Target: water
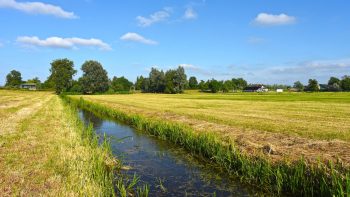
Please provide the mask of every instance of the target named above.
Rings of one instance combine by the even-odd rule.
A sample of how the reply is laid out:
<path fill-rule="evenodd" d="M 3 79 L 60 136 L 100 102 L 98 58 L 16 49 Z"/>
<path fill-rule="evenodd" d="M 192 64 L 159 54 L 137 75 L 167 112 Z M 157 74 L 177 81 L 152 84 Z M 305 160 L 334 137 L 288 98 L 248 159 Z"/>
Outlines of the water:
<path fill-rule="evenodd" d="M 150 196 L 215 196 L 245 196 L 255 195 L 255 191 L 251 188 L 243 185 L 234 178 L 229 176 L 221 169 L 212 165 L 204 159 L 191 155 L 185 150 L 171 143 L 146 134 L 136 130 L 128 126 L 109 119 L 101 117 L 85 110 L 80 110 L 79 115 L 85 124 L 93 123 L 95 129 L 98 135 L 103 136 L 104 132 L 111 140 L 111 146 L 114 155 L 121 159 L 124 165 L 131 168 L 121 172 L 131 177 L 136 173 L 139 176 L 142 183 L 148 183 L 150 186 Z M 163 185 L 166 191 L 162 190 L 160 185 Z M 123 140 L 117 140 L 123 138 Z"/>

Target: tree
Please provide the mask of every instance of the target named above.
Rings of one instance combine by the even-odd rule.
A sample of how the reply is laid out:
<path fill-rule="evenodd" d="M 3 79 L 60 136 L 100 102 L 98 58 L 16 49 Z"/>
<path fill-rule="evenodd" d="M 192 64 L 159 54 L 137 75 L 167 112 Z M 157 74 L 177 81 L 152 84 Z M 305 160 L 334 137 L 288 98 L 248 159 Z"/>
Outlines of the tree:
<path fill-rule="evenodd" d="M 220 82 L 214 79 L 213 79 L 209 81 L 208 86 L 211 92 L 213 93 L 217 93 L 220 89 Z"/>
<path fill-rule="evenodd" d="M 13 70 L 6 76 L 6 82 L 5 86 L 10 87 L 19 87 L 21 85 L 22 81 L 21 73 L 19 71 Z"/>
<path fill-rule="evenodd" d="M 81 84 L 81 80 L 73 80 L 72 82 L 72 86 L 70 87 L 69 92 L 82 93 L 83 91 Z"/>
<path fill-rule="evenodd" d="M 141 90 L 142 88 L 142 86 L 144 78 L 143 76 L 139 76 L 141 77 L 137 77 L 135 84 L 135 89 L 137 90 Z"/>
<path fill-rule="evenodd" d="M 123 76 L 119 78 L 117 77 L 113 77 L 111 84 L 111 86 L 114 91 L 129 91 L 130 89 L 133 85 L 133 83 L 131 82 Z"/>
<path fill-rule="evenodd" d="M 339 85 L 340 83 L 340 79 L 339 79 L 335 77 L 330 77 L 329 82 L 328 80 L 328 85 L 334 85 L 335 83 Z"/>
<path fill-rule="evenodd" d="M 303 91 L 304 90 L 304 86 L 300 81 L 296 81 L 293 86 L 295 88 L 299 90 L 297 91 Z"/>
<path fill-rule="evenodd" d="M 192 89 L 197 89 L 198 87 L 198 82 L 196 78 L 197 77 L 191 76 L 189 79 L 189 88 Z"/>
<path fill-rule="evenodd" d="M 173 69 L 168 70 L 165 74 L 165 80 L 166 84 L 164 92 L 167 93 L 173 93 L 171 94 L 179 93 L 183 93 L 184 90 L 187 82 L 187 77 L 186 75 L 183 67 L 179 66 L 176 70 L 171 70 Z"/>
<path fill-rule="evenodd" d="M 142 81 L 141 87 L 141 91 L 145 93 L 146 92 L 150 92 L 150 82 L 149 78 L 144 78 Z"/>
<path fill-rule="evenodd" d="M 73 78 L 77 71 L 74 68 L 74 62 L 67 59 L 57 59 L 52 62 L 50 71 L 51 73 L 50 79 L 54 85 L 55 90 L 56 94 L 59 94 L 71 87 Z"/>
<path fill-rule="evenodd" d="M 205 91 L 208 90 L 209 86 L 208 88 L 208 83 L 203 80 L 202 79 L 198 85 L 198 87 L 201 91 Z"/>
<path fill-rule="evenodd" d="M 350 91 L 350 76 L 346 75 L 344 77 L 343 75 L 341 82 L 341 86 L 342 90 L 346 91 Z"/>
<path fill-rule="evenodd" d="M 156 93 L 163 93 L 165 89 L 165 75 L 163 71 L 159 71 L 158 69 L 154 68 L 152 68 L 150 73 L 149 76 L 149 92 Z"/>
<path fill-rule="evenodd" d="M 233 80 L 227 80 L 223 83 L 222 87 L 222 91 L 225 92 L 229 92 L 233 90 L 234 85 L 232 81 Z"/>
<path fill-rule="evenodd" d="M 89 93 L 104 92 L 108 90 L 109 86 L 109 80 L 107 74 L 107 72 L 98 61 L 90 60 L 85 62 L 82 66 L 83 75 L 81 78 L 81 82 L 82 88 L 84 93 Z"/>
<path fill-rule="evenodd" d="M 311 91 L 316 92 L 320 90 L 320 88 L 317 80 L 315 79 L 309 79 L 309 83 L 307 89 L 309 91 Z"/>
<path fill-rule="evenodd" d="M 37 77 L 35 77 L 35 78 L 27 80 L 27 83 L 32 83 L 36 84 L 37 89 L 40 89 L 41 87 L 41 82 L 39 78 Z"/>
<path fill-rule="evenodd" d="M 247 81 L 242 78 L 234 78 L 232 79 L 233 85 L 233 87 L 238 90 L 242 90 L 246 87 L 247 87 L 248 84 Z"/>

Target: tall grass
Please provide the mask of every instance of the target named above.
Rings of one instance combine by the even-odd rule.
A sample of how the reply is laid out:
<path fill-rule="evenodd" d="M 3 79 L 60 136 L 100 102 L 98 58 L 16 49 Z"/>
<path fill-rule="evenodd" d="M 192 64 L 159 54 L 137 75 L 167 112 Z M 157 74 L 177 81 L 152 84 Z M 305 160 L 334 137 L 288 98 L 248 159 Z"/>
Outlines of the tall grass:
<path fill-rule="evenodd" d="M 89 172 L 83 172 L 89 175 L 89 179 L 96 183 L 100 189 L 100 193 L 95 195 L 110 196 L 115 196 L 114 183 L 114 174 L 116 170 L 120 167 L 120 163 L 113 157 L 109 141 L 109 139 L 105 137 L 102 143 L 99 144 L 99 140 L 93 128 L 92 124 L 86 127 L 77 115 L 77 109 L 75 105 L 67 105 L 68 104 L 72 104 L 66 102 L 66 109 L 65 113 L 71 120 L 75 129 L 81 137 L 82 145 L 86 147 L 90 150 L 90 154 L 89 161 L 85 164 L 90 165 L 84 169 L 89 169 Z M 86 180 L 81 180 L 82 183 L 77 185 L 83 186 L 83 182 Z M 82 193 L 81 195 L 86 195 Z M 62 100 L 66 101 L 65 99 Z"/>
<path fill-rule="evenodd" d="M 261 155 L 254 156 L 250 156 L 243 154 L 235 147 L 234 142 L 225 143 L 222 138 L 209 132 L 201 134 L 196 133 L 193 129 L 185 125 L 175 123 L 171 123 L 157 119 L 152 119 L 144 117 L 140 115 L 130 115 L 115 109 L 111 109 L 100 104 L 70 97 L 66 97 L 67 102 L 71 103 L 81 108 L 106 116 L 116 119 L 132 126 L 140 130 L 159 137 L 160 139 L 168 140 L 185 148 L 191 152 L 205 157 L 216 163 L 226 169 L 229 174 L 239 176 L 242 182 L 253 185 L 268 192 L 281 194 L 281 193 L 306 196 L 345 196 L 350 194 L 350 170 L 340 162 L 334 163 L 321 161 L 317 164 L 312 164 L 302 158 L 296 162 L 291 162 L 286 161 L 277 163 L 272 163 L 268 158 Z"/>
<path fill-rule="evenodd" d="M 149 187 L 147 184 L 141 185 L 139 183 L 139 177 L 135 174 L 132 180 L 129 180 L 128 177 L 122 176 L 119 172 L 121 166 L 121 162 L 116 159 L 113 155 L 110 143 L 110 139 L 104 134 L 102 143 L 100 142 L 99 137 L 94 130 L 92 124 L 89 124 L 86 128 L 83 123 L 77 116 L 77 107 L 79 107 L 76 102 L 71 102 L 66 96 L 62 95 L 61 97 L 67 105 L 67 112 L 77 128 L 82 139 L 84 145 L 90 147 L 91 151 L 90 154 L 93 159 L 89 163 L 91 172 L 89 172 L 91 175 L 91 179 L 98 183 L 102 193 L 98 195 L 107 196 L 120 196 L 124 197 L 129 196 L 134 196 L 147 197 L 149 193 Z"/>

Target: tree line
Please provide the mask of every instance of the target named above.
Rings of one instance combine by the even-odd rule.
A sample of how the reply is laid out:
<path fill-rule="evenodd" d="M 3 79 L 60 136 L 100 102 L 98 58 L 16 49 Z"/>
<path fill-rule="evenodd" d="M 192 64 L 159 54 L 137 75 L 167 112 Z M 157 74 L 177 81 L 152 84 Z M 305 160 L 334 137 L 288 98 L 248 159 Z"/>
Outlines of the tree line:
<path fill-rule="evenodd" d="M 81 67 L 83 74 L 77 81 L 73 79 L 77 72 L 74 67 L 74 62 L 66 58 L 64 59 L 58 59 L 51 62 L 50 75 L 43 84 L 37 77 L 23 82 L 20 71 L 12 70 L 6 77 L 6 87 L 17 88 L 24 83 L 34 83 L 38 89 L 54 89 L 57 94 L 64 92 L 70 92 L 87 94 L 125 92 L 136 90 L 146 93 L 168 93 L 172 94 L 179 93 L 183 93 L 186 89 L 199 90 L 203 92 L 209 92 L 213 93 L 220 92 L 231 92 L 242 91 L 248 86 L 248 82 L 242 78 L 233 78 L 230 80 L 221 80 L 211 79 L 206 81 L 202 80 L 198 81 L 196 77 L 192 76 L 187 80 L 187 76 L 183 67 L 179 66 L 178 68 L 164 71 L 156 68 L 151 69 L 147 77 L 142 76 L 138 76 L 135 83 L 132 82 L 123 76 L 119 77 L 114 76 L 111 80 L 108 77 L 108 73 L 98 61 L 90 60 L 84 62 Z M 299 81 L 295 82 L 293 86 L 283 85 L 266 85 L 265 87 L 269 89 L 282 89 L 294 91 L 308 91 L 312 92 L 319 91 L 350 91 L 350 76 L 346 75 L 340 79 L 335 77 L 331 77 L 327 84 L 319 84 L 316 79 L 310 79 L 306 86 Z"/>

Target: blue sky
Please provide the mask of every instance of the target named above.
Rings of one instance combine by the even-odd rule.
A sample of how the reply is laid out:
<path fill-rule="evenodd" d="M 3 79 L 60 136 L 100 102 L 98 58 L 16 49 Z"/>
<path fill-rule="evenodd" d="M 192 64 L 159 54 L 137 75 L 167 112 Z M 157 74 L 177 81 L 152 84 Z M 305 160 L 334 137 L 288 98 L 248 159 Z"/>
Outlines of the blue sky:
<path fill-rule="evenodd" d="M 20 71 L 24 80 L 38 76 L 43 81 L 48 77 L 51 60 L 62 58 L 68 58 L 74 61 L 76 69 L 80 70 L 83 61 L 92 59 L 101 62 L 110 76 L 124 76 L 134 81 L 138 75 L 147 75 L 152 66 L 167 70 L 183 64 L 188 75 L 203 79 L 215 78 L 220 79 L 230 79 L 234 77 L 243 77 L 251 83 L 291 84 L 298 79 L 305 83 L 310 78 L 316 78 L 323 84 L 332 76 L 340 77 L 346 74 L 350 76 L 350 2 L 346 0 L 318 1 L 290 0 L 280 1 L 251 0 L 247 1 L 179 0 L 151 0 L 147 1 L 133 0 L 124 1 L 70 0 L 35 0 L 0 0 L 0 84 L 4 84 L 6 74 L 15 69 Z M 82 74 L 78 71 L 76 78 Z"/>

